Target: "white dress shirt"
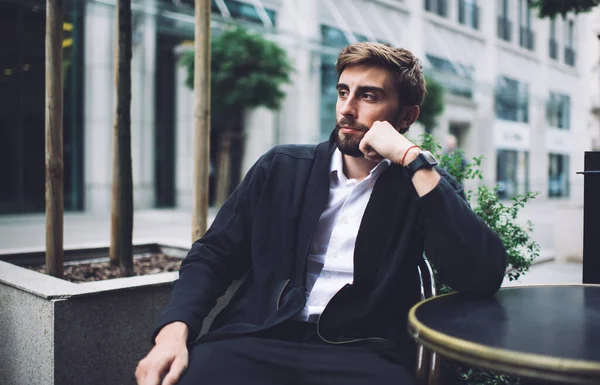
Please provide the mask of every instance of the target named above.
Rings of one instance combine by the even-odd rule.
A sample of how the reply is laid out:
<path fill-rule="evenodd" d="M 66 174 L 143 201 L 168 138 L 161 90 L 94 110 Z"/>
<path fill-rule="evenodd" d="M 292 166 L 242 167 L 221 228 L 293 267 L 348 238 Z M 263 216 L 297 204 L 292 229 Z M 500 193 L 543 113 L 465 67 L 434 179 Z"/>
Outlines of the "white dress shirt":
<path fill-rule="evenodd" d="M 343 162 L 341 152 L 336 148 L 331 159 L 329 201 L 319 220 L 309 251 L 307 263 L 307 305 L 299 318 L 315 322 L 329 301 L 344 285 L 353 281 L 354 261 L 353 255 L 357 235 L 362 218 L 375 184 L 378 178 L 391 162 L 385 159 L 372 169 L 369 175 L 360 182 L 355 179 L 348 179 L 343 172 Z"/>

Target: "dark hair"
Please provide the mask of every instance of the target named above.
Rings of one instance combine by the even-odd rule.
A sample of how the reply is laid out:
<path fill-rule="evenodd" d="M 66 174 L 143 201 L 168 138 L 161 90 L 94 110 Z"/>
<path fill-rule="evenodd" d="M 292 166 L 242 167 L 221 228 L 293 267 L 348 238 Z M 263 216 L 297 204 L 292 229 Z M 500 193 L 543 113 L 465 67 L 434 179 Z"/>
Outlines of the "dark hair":
<path fill-rule="evenodd" d="M 420 60 L 408 50 L 401 48 L 394 48 L 385 44 L 369 42 L 360 42 L 345 47 L 339 54 L 336 64 L 336 69 L 338 74 L 338 78 L 347 66 L 356 65 L 370 65 L 383 67 L 390 70 L 394 73 L 396 84 L 398 88 L 401 105 L 406 106 L 417 105 L 421 105 L 426 94 L 426 86 L 421 64 Z"/>

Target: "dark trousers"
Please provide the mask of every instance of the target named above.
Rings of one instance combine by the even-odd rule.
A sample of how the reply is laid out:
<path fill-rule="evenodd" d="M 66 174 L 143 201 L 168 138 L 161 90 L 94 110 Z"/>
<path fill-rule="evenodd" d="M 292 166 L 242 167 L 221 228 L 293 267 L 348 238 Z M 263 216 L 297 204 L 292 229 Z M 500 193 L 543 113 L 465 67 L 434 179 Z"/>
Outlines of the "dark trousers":
<path fill-rule="evenodd" d="M 189 364 L 177 385 L 328 385 L 342 384 L 347 385 L 365 385 L 369 384 L 388 385 L 414 385 L 413 376 L 387 353 L 366 345 L 336 345 L 323 342 L 318 336 L 314 325 L 300 322 L 290 322 L 272 330 L 251 335 L 240 336 L 200 343 L 190 347 Z"/>

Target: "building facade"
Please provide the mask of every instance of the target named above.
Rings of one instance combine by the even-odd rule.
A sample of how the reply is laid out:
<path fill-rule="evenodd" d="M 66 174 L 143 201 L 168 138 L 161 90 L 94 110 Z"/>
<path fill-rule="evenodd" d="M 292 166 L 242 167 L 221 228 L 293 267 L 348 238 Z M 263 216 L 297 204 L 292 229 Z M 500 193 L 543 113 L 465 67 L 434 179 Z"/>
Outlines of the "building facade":
<path fill-rule="evenodd" d="M 284 143 L 316 143 L 326 139 L 335 125 L 335 58 L 341 47 L 356 41 L 377 41 L 408 48 L 422 59 L 425 72 L 445 86 L 445 110 L 433 132 L 441 142 L 451 133 L 469 158 L 483 154 L 484 184 L 498 184 L 500 197 L 507 198 L 528 191 L 540 191 L 542 201 L 581 201 L 583 181 L 574 173 L 583 169 L 583 152 L 593 147 L 590 137 L 593 97 L 597 87 L 590 86 L 596 51 L 588 50 L 589 44 L 597 44 L 591 14 L 542 21 L 520 0 L 212 0 L 212 30 L 215 35 L 228 23 L 241 23 L 285 47 L 294 66 L 293 84 L 286 86 L 286 98 L 280 111 L 257 109 L 245 112 L 244 170 L 273 145 Z M 135 202 L 136 209 L 159 207 L 191 208 L 193 95 L 185 85 L 186 70 L 177 63 L 182 52 L 190 49 L 193 38 L 193 0 L 134 0 L 133 15 L 132 105 L 132 131 Z M 113 110 L 114 106 L 114 55 L 115 19 L 114 0 L 69 1 L 64 26 L 65 85 L 65 209 L 79 211 L 108 212 L 110 208 Z M 0 214 L 44 211 L 44 2 L 40 0 L 0 0 L 0 158 L 4 182 L 0 188 Z M 408 135 L 415 139 L 423 130 L 417 123 Z M 212 143 L 213 161 L 219 144 Z"/>
<path fill-rule="evenodd" d="M 585 73 L 586 81 L 590 94 L 591 105 L 590 116 L 590 123 L 588 126 L 589 136 L 591 140 L 592 150 L 596 151 L 600 151 L 600 6 L 592 11 L 590 18 L 591 28 L 590 32 L 593 40 L 586 49 L 588 50 L 591 59 L 590 66 L 591 70 Z"/>

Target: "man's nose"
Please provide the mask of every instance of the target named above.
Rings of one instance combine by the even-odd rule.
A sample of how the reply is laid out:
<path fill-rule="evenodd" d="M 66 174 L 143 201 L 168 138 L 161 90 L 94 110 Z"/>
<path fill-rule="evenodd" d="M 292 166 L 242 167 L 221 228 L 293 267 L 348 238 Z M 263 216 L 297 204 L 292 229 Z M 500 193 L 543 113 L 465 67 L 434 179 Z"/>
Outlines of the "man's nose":
<path fill-rule="evenodd" d="M 351 116 L 356 119 L 356 113 L 357 113 L 355 100 L 353 97 L 349 97 L 345 100 L 341 101 L 342 104 L 340 110 L 340 114 L 344 116 Z"/>

